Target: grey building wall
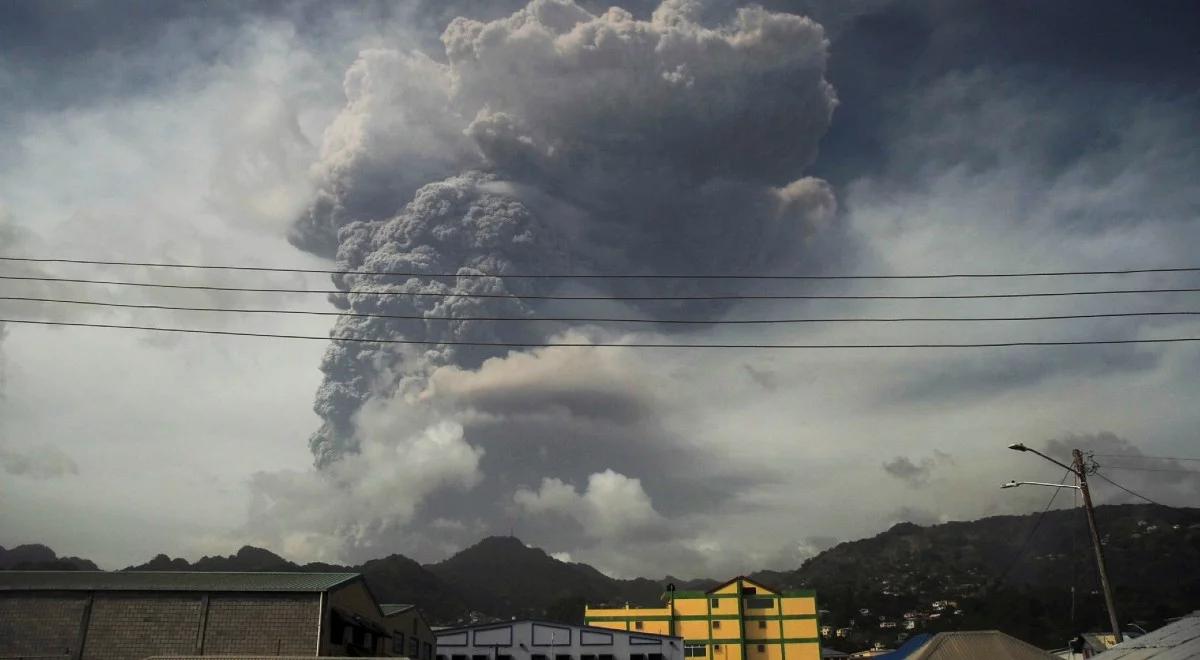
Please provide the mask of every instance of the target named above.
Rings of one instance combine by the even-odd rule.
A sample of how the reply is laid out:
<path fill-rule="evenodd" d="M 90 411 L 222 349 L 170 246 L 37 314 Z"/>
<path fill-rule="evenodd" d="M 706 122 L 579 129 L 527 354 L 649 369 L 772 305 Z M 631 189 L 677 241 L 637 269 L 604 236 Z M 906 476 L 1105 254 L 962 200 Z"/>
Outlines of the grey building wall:
<path fill-rule="evenodd" d="M 81 621 L 89 598 L 85 594 L 28 593 L 24 594 L 0 594 L 0 656 L 43 655 L 63 655 L 76 647 Z"/>
<path fill-rule="evenodd" d="M 243 593 L 215 594 L 188 592 L 14 592 L 0 593 L 0 657 L 28 655 L 65 656 L 87 660 L 130 660 L 155 655 L 234 654 L 289 655 L 316 655 L 320 606 L 318 593 Z"/>
<path fill-rule="evenodd" d="M 681 638 L 581 626 L 574 626 L 537 621 L 516 621 L 507 623 L 483 625 L 437 631 L 437 660 L 682 660 L 683 654 Z"/>

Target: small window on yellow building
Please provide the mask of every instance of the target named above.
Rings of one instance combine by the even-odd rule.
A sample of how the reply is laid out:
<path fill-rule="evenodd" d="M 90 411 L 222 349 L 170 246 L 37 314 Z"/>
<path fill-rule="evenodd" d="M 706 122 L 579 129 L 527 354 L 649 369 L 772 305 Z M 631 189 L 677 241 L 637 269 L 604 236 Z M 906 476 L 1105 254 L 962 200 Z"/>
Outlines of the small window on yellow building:
<path fill-rule="evenodd" d="M 768 626 L 766 626 L 766 621 L 762 620 L 758 621 L 758 628 L 760 629 L 764 629 Z"/>
<path fill-rule="evenodd" d="M 711 608 L 715 609 L 719 609 L 720 604 L 720 600 L 717 598 L 714 598 L 710 599 Z"/>
<path fill-rule="evenodd" d="M 718 620 L 712 622 L 712 628 L 715 629 L 719 629 L 720 627 L 720 623 L 722 623 Z"/>
<path fill-rule="evenodd" d="M 761 653 L 761 652 L 765 652 L 766 648 L 765 645 L 759 644 L 761 645 L 757 645 L 757 651 Z"/>

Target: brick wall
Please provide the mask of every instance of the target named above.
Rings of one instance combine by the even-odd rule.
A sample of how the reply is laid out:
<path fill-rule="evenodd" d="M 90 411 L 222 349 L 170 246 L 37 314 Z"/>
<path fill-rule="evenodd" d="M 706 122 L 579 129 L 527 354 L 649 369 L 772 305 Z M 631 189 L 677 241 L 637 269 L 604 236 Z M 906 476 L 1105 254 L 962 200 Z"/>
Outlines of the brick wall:
<path fill-rule="evenodd" d="M 187 655 L 194 652 L 201 609 L 201 594 L 185 593 L 136 593 L 102 592 L 95 595 L 83 656 L 84 660 L 129 660 L 155 655 Z"/>
<path fill-rule="evenodd" d="M 213 594 L 210 599 L 204 647 L 204 655 L 234 654 L 287 655 L 316 655 L 319 608 L 319 594 L 265 594 Z"/>
<path fill-rule="evenodd" d="M 76 643 L 81 618 L 88 597 L 82 594 L 56 594 L 2 593 L 0 597 L 0 656 L 39 655 L 65 655 Z"/>

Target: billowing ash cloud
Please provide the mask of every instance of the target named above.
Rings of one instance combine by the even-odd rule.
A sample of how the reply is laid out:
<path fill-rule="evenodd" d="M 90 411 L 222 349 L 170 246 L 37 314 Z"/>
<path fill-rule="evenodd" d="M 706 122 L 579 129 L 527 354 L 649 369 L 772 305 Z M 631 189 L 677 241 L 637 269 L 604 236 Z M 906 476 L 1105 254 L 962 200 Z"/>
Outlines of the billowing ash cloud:
<path fill-rule="evenodd" d="M 364 295 L 361 291 L 448 293 L 544 293 L 553 287 L 524 280 L 469 277 L 474 273 L 735 271 L 750 264 L 759 269 L 781 255 L 791 255 L 804 237 L 831 220 L 835 200 L 824 181 L 798 176 L 812 159 L 835 105 L 833 90 L 823 78 L 827 46 L 820 26 L 803 17 L 740 8 L 724 25 L 705 27 L 692 20 L 701 11 L 698 2 L 666 2 L 645 22 L 616 7 L 598 16 L 564 0 L 537 0 L 508 18 L 487 23 L 457 18 L 444 31 L 445 64 L 418 53 L 365 52 L 346 75 L 347 106 L 326 132 L 317 198 L 294 227 L 293 242 L 314 251 L 334 254 L 344 269 L 459 273 L 456 279 L 343 276 L 336 283 L 349 292 L 335 301 L 347 310 L 428 316 L 527 316 L 538 310 L 518 300 Z M 370 397 L 391 395 L 408 377 L 422 377 L 439 364 L 477 365 L 489 353 L 440 347 L 411 352 L 333 345 L 322 364 L 326 377 L 315 406 L 326 422 L 311 443 L 321 465 L 353 448 L 352 415 Z M 343 319 L 335 333 L 424 340 L 540 340 L 555 328 L 461 321 L 415 322 Z"/>
<path fill-rule="evenodd" d="M 827 45 L 821 26 L 803 17 L 750 7 L 722 13 L 690 0 L 666 0 L 644 21 L 617 7 L 594 15 L 569 0 L 535 0 L 509 17 L 488 22 L 457 18 L 443 32 L 444 58 L 387 50 L 364 51 L 345 76 L 346 106 L 326 131 L 314 200 L 293 226 L 291 242 L 314 253 L 335 256 L 339 269 L 451 274 L 447 277 L 337 276 L 335 304 L 346 310 L 422 317 L 429 320 L 341 318 L 334 334 L 434 342 L 420 347 L 332 344 L 321 365 L 325 376 L 314 407 L 324 422 L 310 440 L 317 464 L 327 474 L 377 442 L 401 446 L 409 441 L 367 437 L 380 415 L 463 424 L 465 441 L 479 448 L 484 477 L 506 470 L 506 457 L 529 439 L 511 437 L 523 426 L 543 439 L 560 434 L 605 438 L 604 423 L 631 435 L 628 456 L 644 456 L 643 470 L 663 460 L 651 439 L 665 436 L 633 391 L 638 384 L 613 375 L 609 392 L 591 385 L 568 364 L 562 388 L 538 387 L 514 367 L 572 362 L 552 351 L 523 362 L 517 353 L 458 347 L 438 342 L 477 341 L 542 342 L 566 332 L 590 342 L 614 337 L 600 329 L 466 320 L 470 316 L 526 317 L 585 308 L 517 299 L 379 295 L 375 292 L 452 294 L 647 293 L 645 282 L 591 280 L 587 283 L 476 276 L 486 274 L 734 272 L 768 270 L 782 258 L 818 259 L 808 240 L 834 220 L 835 198 L 825 181 L 804 177 L 837 102 L 824 76 Z M 552 450 L 579 458 L 537 475 L 505 472 L 489 489 L 515 513 L 556 510 L 614 534 L 654 522 L 660 515 L 633 469 L 610 464 L 605 451 L 566 446 Z M 614 497 L 632 501 L 641 513 L 635 521 L 599 519 L 597 502 Z M 476 480 L 456 478 L 407 495 L 418 499 L 443 486 L 475 488 Z M 654 284 L 656 292 L 685 293 L 695 284 Z M 464 507 L 435 513 L 430 520 L 461 519 Z M 454 497 L 439 497 L 443 508 L 454 509 Z"/>

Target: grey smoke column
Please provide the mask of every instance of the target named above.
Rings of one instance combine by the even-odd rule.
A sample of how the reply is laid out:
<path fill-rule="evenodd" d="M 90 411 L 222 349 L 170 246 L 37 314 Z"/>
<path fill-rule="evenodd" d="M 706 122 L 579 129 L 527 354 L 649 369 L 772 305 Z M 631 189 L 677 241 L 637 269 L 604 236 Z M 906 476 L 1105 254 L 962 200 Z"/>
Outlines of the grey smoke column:
<path fill-rule="evenodd" d="M 595 16 L 567 0 L 536 0 L 506 19 L 485 23 L 459 17 L 443 33 L 446 63 L 416 53 L 364 52 L 346 76 L 347 106 L 326 132 L 316 198 L 294 227 L 292 242 L 316 253 L 335 254 L 339 268 L 452 273 L 635 272 L 768 270 L 780 257 L 805 258 L 804 239 L 831 222 L 836 204 L 825 182 L 801 176 L 829 123 L 836 99 L 824 76 L 827 44 L 820 26 L 802 17 L 746 7 L 706 25 L 711 12 L 692 0 L 667 0 L 644 22 L 617 7 Z M 315 408 L 325 421 L 311 442 L 319 466 L 355 449 L 353 414 L 369 399 L 421 388 L 431 370 L 448 363 L 470 369 L 495 352 L 455 350 L 447 346 L 402 349 L 334 344 L 327 351 Z M 542 324 L 342 319 L 334 333 L 428 340 L 542 341 L 559 328 Z M 347 294 L 336 296 L 335 304 L 354 311 L 435 316 L 522 316 L 539 311 L 520 300 Z M 334 280 L 345 291 L 544 293 L 565 285 L 554 281 L 462 277 L 441 279 L 352 276 Z M 638 293 L 647 284 L 596 281 L 593 293 Z"/>

